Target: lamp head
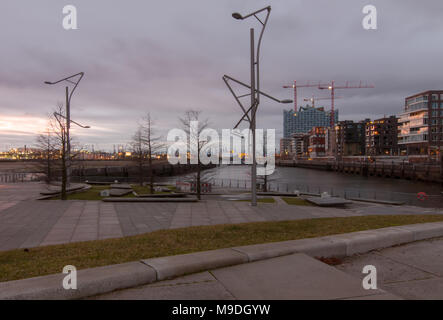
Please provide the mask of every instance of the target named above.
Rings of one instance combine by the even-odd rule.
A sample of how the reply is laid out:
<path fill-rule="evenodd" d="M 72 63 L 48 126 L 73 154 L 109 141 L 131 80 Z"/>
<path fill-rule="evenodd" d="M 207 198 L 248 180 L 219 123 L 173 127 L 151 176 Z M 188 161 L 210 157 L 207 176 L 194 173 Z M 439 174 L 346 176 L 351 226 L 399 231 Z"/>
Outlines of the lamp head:
<path fill-rule="evenodd" d="M 283 100 L 281 100 L 280 103 L 287 104 L 293 103 L 293 100 L 287 99 Z"/>
<path fill-rule="evenodd" d="M 234 19 L 241 20 L 243 19 L 243 16 L 239 13 L 236 12 L 232 14 L 232 16 Z"/>
<path fill-rule="evenodd" d="M 84 128 L 88 129 L 92 127 L 89 126 L 84 126 Z"/>
<path fill-rule="evenodd" d="M 50 85 L 52 84 L 52 82 L 46 81 L 43 83 Z"/>

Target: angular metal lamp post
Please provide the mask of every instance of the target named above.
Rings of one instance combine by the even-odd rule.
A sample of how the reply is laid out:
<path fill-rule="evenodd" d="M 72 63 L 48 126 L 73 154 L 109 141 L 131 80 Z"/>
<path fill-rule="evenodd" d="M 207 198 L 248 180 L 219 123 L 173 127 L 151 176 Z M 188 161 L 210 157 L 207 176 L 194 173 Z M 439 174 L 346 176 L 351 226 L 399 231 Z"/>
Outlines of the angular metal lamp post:
<path fill-rule="evenodd" d="M 252 159 L 251 180 L 251 191 L 252 197 L 251 206 L 257 206 L 257 194 L 256 185 L 257 177 L 256 146 L 256 114 L 260 101 L 260 94 L 280 103 L 292 103 L 292 100 L 279 100 L 265 94 L 260 91 L 260 64 L 259 66 L 260 51 L 262 39 L 269 17 L 272 8 L 269 6 L 244 16 L 239 13 L 233 13 L 232 18 L 239 20 L 244 20 L 252 16 L 253 16 L 261 23 L 262 27 L 258 42 L 257 51 L 255 52 L 254 28 L 250 28 L 250 45 L 251 55 L 250 59 L 251 77 L 251 86 L 247 85 L 235 79 L 225 75 L 223 79 L 244 113 L 241 119 L 237 124 L 235 128 L 246 118 L 250 125 L 250 128 L 252 132 L 252 151 L 253 155 Z M 240 101 L 240 98 L 248 95 L 237 96 L 227 81 L 231 80 L 250 89 L 251 102 L 251 106 L 246 110 Z M 264 22 L 256 15 L 264 11 L 268 11 Z"/>
<path fill-rule="evenodd" d="M 69 88 L 67 85 L 65 89 L 66 99 L 66 117 L 64 117 L 66 120 L 66 147 L 67 151 L 65 157 L 66 162 L 67 164 L 66 183 L 69 187 L 70 181 L 70 163 L 69 165 L 71 152 L 70 139 L 70 127 L 71 123 L 70 114 L 70 104 L 72 96 L 75 90 L 82 79 L 84 75 L 84 71 L 79 73 L 54 82 L 46 81 L 43 83 L 50 85 L 54 85 L 64 81 L 74 85 L 73 89 L 69 93 Z M 77 81 L 73 81 L 72 79 L 78 77 Z M 66 157 L 67 154 L 67 159 Z"/>

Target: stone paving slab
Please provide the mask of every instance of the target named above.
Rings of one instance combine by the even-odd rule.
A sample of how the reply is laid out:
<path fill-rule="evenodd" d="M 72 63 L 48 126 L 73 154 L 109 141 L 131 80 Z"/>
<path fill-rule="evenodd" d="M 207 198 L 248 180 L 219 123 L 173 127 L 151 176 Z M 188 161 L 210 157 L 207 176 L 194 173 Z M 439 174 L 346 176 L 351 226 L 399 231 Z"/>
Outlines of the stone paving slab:
<path fill-rule="evenodd" d="M 45 183 L 37 182 L 27 182 L 25 183 L 16 183 L 0 184 L 0 201 L 15 201 L 34 200 L 41 196 L 40 192 L 49 190 Z"/>
<path fill-rule="evenodd" d="M 423 208 L 405 207 L 404 213 L 398 207 L 377 205 L 372 205 L 347 209 L 287 205 L 279 202 L 274 204 L 259 203 L 257 207 L 253 207 L 247 202 L 237 201 L 209 200 L 193 203 L 173 203 L 169 202 L 149 203 L 116 203 L 97 201 L 83 201 L 77 200 L 61 201 L 57 200 L 39 201 L 32 201 L 0 200 L 0 250 L 5 250 L 74 242 L 122 237 L 136 235 L 163 229 L 185 228 L 191 226 L 244 223 L 250 222 L 279 221 L 331 217 L 342 217 L 378 214 L 400 214 L 423 213 Z M 36 193 L 42 185 L 34 185 L 33 189 Z"/>
<path fill-rule="evenodd" d="M 17 204 L 17 201 L 0 201 L 0 212 L 13 206 Z"/>
<path fill-rule="evenodd" d="M 364 265 L 372 265 L 376 267 L 378 286 L 388 292 L 405 299 L 443 299 L 443 238 L 410 243 L 405 245 L 385 249 L 361 255 L 352 256 L 344 259 L 342 264 L 336 266 L 336 268 L 346 273 L 361 279 L 365 276 L 362 272 Z"/>
<path fill-rule="evenodd" d="M 325 207 L 340 206 L 348 204 L 352 204 L 352 201 L 347 200 L 345 199 L 333 197 L 323 197 L 325 198 L 317 197 L 307 197 L 304 199 L 318 206 Z"/>
<path fill-rule="evenodd" d="M 292 255 L 224 268 L 211 271 L 215 278 L 237 299 L 315 299 L 341 299 L 355 297 L 361 297 L 385 293 L 381 290 L 367 290 L 363 289 L 361 281 L 343 273 L 317 260 L 302 253 Z"/>
<path fill-rule="evenodd" d="M 94 300 L 165 300 L 169 299 L 176 300 L 232 300 L 235 298 L 208 272 L 204 272 L 186 276 L 172 280 L 167 280 L 157 283 L 119 291 L 91 298 Z"/>
<path fill-rule="evenodd" d="M 201 299 L 208 300 L 230 300 L 234 299 L 251 300 L 261 299 L 259 300 L 280 299 L 286 300 L 299 299 L 398 299 L 398 297 L 380 290 L 363 290 L 361 280 L 350 276 L 306 255 L 298 253 L 292 255 L 238 265 L 180 277 L 175 279 L 162 281 L 138 287 L 114 292 L 90 298 L 92 299 L 120 300 L 135 299 L 152 300 L 156 299 L 169 300 L 173 299 L 186 300 Z"/>

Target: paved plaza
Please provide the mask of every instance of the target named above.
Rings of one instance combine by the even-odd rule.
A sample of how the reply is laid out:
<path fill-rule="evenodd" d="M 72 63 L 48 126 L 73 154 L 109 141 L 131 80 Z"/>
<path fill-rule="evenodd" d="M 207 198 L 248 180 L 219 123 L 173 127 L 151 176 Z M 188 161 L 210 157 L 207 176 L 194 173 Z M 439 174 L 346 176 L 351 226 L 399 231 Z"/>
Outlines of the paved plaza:
<path fill-rule="evenodd" d="M 11 184 L 6 187 L 1 185 L 0 200 L 0 250 L 6 250 L 67 243 L 129 236 L 141 234 L 163 229 L 169 229 L 193 226 L 225 224 L 266 221 L 277 221 L 331 217 L 343 217 L 380 214 L 404 214 L 443 213 L 442 209 L 428 209 L 404 206 L 394 206 L 354 203 L 346 209 L 334 208 L 322 208 L 310 206 L 296 206 L 288 205 L 277 196 L 275 204 L 259 203 L 257 207 L 251 207 L 248 202 L 209 198 L 197 203 L 107 203 L 99 201 L 89 201 L 31 200 L 38 197 L 43 184 Z"/>

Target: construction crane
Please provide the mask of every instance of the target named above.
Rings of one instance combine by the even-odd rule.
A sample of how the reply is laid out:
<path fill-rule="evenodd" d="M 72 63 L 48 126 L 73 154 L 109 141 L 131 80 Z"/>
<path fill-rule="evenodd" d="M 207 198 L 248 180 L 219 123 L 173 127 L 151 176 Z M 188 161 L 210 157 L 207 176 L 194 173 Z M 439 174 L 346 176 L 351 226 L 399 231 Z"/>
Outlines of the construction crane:
<path fill-rule="evenodd" d="M 318 88 L 321 86 L 323 86 L 320 81 L 317 83 L 316 84 L 308 82 L 304 84 L 297 84 L 297 81 L 295 80 L 293 85 L 287 85 L 282 87 L 285 88 L 289 88 L 294 90 L 294 111 L 296 114 L 297 110 L 297 88 L 313 87 L 317 87 Z"/>
<path fill-rule="evenodd" d="M 371 88 L 375 88 L 373 87 L 375 86 L 371 85 L 364 84 L 360 81 L 359 85 L 353 85 L 348 82 L 348 81 L 344 84 L 346 85 L 338 86 L 335 83 L 335 81 L 331 81 L 331 83 L 327 85 L 320 85 L 319 83 L 318 89 L 326 89 L 331 91 L 331 108 L 330 123 L 330 127 L 333 128 L 335 127 L 335 114 L 334 109 L 335 91 L 337 89 L 354 89 Z"/>
<path fill-rule="evenodd" d="M 311 106 L 315 108 L 315 101 L 324 100 L 331 100 L 331 97 L 316 97 L 312 96 L 311 98 L 304 98 L 304 101 L 308 102 L 307 101 L 311 102 Z M 335 97 L 335 99 L 339 99 L 343 97 Z"/>

